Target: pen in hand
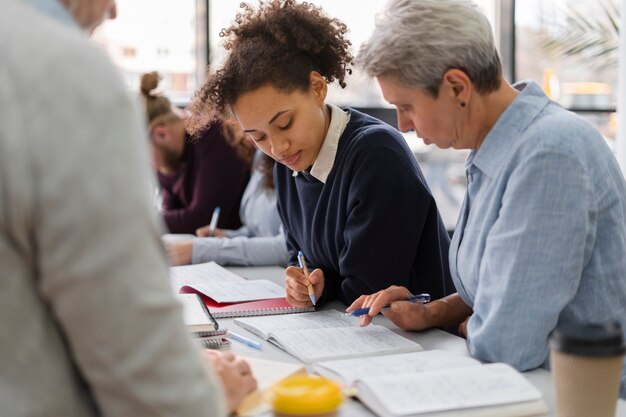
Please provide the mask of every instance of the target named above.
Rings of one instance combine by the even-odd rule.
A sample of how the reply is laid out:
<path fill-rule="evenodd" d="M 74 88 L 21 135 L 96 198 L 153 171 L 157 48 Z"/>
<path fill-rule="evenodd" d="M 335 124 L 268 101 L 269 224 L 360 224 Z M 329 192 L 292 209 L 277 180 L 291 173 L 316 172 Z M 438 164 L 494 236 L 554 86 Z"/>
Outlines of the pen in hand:
<path fill-rule="evenodd" d="M 209 226 L 208 234 L 209 236 L 213 236 L 218 222 L 221 211 L 220 207 L 215 207 L 214 211 L 213 212 Z"/>
<path fill-rule="evenodd" d="M 304 274 L 307 278 L 309 277 L 309 273 L 308 269 L 304 255 L 302 251 L 299 251 L 297 256 L 300 268 L 302 269 Z M 315 296 L 313 287 L 311 283 L 309 282 L 307 286 L 309 297 L 314 305 L 316 305 L 316 298 Z"/>
<path fill-rule="evenodd" d="M 403 300 L 408 301 L 414 303 L 422 303 L 422 304 L 430 302 L 430 295 L 426 293 L 422 293 L 424 294 L 419 294 L 408 297 Z M 364 308 L 360 308 L 355 310 L 351 312 L 343 313 L 348 316 L 359 317 L 368 314 L 370 310 L 369 306 Z M 390 309 L 392 305 L 388 304 L 383 307 L 381 311 L 385 311 Z"/>

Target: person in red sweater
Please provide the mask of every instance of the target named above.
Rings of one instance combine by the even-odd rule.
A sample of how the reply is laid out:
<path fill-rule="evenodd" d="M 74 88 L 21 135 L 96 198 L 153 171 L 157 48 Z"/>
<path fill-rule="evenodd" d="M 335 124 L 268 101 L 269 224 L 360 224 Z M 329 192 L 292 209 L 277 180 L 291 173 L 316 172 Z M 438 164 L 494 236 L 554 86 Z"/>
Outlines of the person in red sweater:
<path fill-rule="evenodd" d="M 159 78 L 158 72 L 143 74 L 141 81 L 141 92 L 145 100 L 154 163 L 162 196 L 162 214 L 170 233 L 186 233 L 195 234 L 196 229 L 209 224 L 214 208 L 220 207 L 221 213 L 217 227 L 227 229 L 236 229 L 240 227 L 239 210 L 240 202 L 250 175 L 248 165 L 226 141 L 223 134 L 222 123 L 210 123 L 193 140 L 185 131 L 182 117 L 174 111 L 169 100 L 164 96 L 151 92 L 158 86 Z"/>

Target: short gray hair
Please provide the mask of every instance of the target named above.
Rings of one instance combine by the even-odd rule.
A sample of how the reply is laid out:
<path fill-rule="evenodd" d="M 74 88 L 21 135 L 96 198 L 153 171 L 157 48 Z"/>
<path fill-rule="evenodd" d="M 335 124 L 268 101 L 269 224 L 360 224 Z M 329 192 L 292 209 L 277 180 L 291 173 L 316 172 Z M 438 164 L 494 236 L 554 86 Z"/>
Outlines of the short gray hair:
<path fill-rule="evenodd" d="M 472 81 L 479 94 L 496 90 L 500 85 L 502 70 L 500 59 L 496 49 L 489 21 L 472 0 L 390 0 L 382 13 L 378 15 L 374 31 L 370 39 L 361 46 L 356 62 L 370 77 L 388 76 L 409 87 L 423 89 L 436 98 L 442 78 L 447 70 L 455 68 L 464 71 Z"/>

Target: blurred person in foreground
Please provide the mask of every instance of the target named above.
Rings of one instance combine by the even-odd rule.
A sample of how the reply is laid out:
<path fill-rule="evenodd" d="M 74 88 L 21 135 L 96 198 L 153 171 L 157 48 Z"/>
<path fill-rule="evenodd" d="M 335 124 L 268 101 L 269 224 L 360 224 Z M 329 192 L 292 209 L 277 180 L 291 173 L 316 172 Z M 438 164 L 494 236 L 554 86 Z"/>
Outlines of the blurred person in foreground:
<path fill-rule="evenodd" d="M 522 371 L 549 365 L 548 335 L 560 323 L 603 323 L 616 320 L 626 329 L 626 184 L 617 162 L 601 136 L 589 123 L 550 100 L 536 83 L 526 81 L 512 86 L 505 81 L 489 22 L 472 1 L 463 0 L 390 0 L 370 39 L 362 46 L 357 60 L 363 69 L 378 81 L 385 99 L 397 108 L 399 129 L 406 131 L 413 129 L 424 141 L 442 148 L 471 149 L 466 164 L 468 187 L 450 249 L 449 264 L 457 293 L 423 306 L 400 301 L 410 294 L 405 287 L 392 287 L 358 299 L 348 308 L 371 307 L 370 314 L 361 320 L 364 326 L 388 303 L 393 302 L 391 310 L 382 313 L 403 329 L 420 331 L 432 327 L 459 324 L 471 354 L 484 362 L 507 362 Z M 623 375 L 621 397 L 626 397 L 625 379 Z"/>
<path fill-rule="evenodd" d="M 215 122 L 205 125 L 193 140 L 185 131 L 183 124 L 184 116 L 174 108 L 167 97 L 153 92 L 158 86 L 160 78 L 156 71 L 141 75 L 141 92 L 144 99 L 153 159 L 159 184 L 162 201 L 161 212 L 170 233 L 191 233 L 210 222 L 214 209 L 219 206 L 221 214 L 219 218 L 218 227 L 232 229 L 238 228 L 242 225 L 239 216 L 240 202 L 250 176 L 248 165 L 226 141 L 221 123 Z"/>
<path fill-rule="evenodd" d="M 247 363 L 230 355 L 207 353 L 203 359 L 186 332 L 180 306 L 172 295 L 165 258 L 159 238 L 160 227 L 147 190 L 149 182 L 148 155 L 144 143 L 136 139 L 146 135 L 139 116 L 113 66 L 100 50 L 91 45 L 82 30 L 89 33 L 108 15 L 115 16 L 114 0 L 31 0 L 6 0 L 0 18 L 0 52 L 4 58 L 0 75 L 0 118 L 0 264 L 2 268 L 0 299 L 0 379 L 5 382 L 0 393 L 0 416 L 224 416 L 256 385 Z"/>

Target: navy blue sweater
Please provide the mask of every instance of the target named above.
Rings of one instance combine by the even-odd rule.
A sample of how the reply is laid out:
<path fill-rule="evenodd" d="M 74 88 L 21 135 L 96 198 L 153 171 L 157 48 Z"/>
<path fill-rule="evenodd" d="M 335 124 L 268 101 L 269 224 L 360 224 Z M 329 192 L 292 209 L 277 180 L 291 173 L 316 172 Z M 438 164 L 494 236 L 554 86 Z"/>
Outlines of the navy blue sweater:
<path fill-rule="evenodd" d="M 325 184 L 304 172 L 293 178 L 291 169 L 276 163 L 275 178 L 279 211 L 285 230 L 291 258 L 289 263 L 295 266 L 297 250 L 302 250 L 308 259 L 311 268 L 322 268 L 325 278 L 325 287 L 321 301 L 338 298 L 347 305 L 363 294 L 369 294 L 396 285 L 406 286 L 413 293 L 429 292 L 434 299 L 454 292 L 448 266 L 449 238 L 441 220 L 435 203 L 414 157 L 401 134 L 381 121 L 352 109 L 346 109 L 350 114 L 350 120 L 339 141 L 335 162 Z"/>

